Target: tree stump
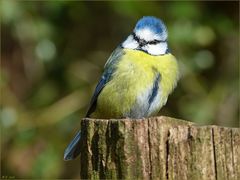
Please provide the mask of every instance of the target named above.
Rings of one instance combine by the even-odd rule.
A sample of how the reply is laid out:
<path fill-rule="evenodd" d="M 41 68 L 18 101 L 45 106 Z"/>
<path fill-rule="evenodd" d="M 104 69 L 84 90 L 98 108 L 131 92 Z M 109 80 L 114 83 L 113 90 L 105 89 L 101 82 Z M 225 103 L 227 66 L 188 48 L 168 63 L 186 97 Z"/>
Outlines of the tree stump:
<path fill-rule="evenodd" d="M 132 180 L 139 179 L 183 180 L 187 179 L 192 180 L 240 180 L 240 128 L 229 128 L 214 126 L 199 126 L 193 123 L 177 119 L 163 117 L 154 117 L 147 119 L 122 119 L 118 120 L 114 119 L 107 120 L 91 119 L 83 119 L 81 124 L 82 138 L 82 147 L 80 159 L 81 166 L 80 171 L 80 177 L 83 179 L 128 179 Z"/>

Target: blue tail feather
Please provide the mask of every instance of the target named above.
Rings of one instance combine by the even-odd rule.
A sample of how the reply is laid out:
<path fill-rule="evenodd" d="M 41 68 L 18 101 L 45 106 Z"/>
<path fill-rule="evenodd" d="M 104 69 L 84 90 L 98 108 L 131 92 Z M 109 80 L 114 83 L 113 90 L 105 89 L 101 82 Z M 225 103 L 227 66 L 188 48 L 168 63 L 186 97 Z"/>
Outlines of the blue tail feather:
<path fill-rule="evenodd" d="M 71 142 L 66 149 L 64 153 L 64 160 L 69 161 L 67 160 L 71 160 L 77 157 L 80 153 L 80 146 L 81 132 L 79 131 Z"/>

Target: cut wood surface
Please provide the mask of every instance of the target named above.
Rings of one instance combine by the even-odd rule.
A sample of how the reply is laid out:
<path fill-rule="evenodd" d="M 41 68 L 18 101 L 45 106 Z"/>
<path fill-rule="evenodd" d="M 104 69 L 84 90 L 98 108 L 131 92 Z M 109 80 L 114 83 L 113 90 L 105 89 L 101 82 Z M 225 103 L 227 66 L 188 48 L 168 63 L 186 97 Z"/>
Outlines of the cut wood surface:
<path fill-rule="evenodd" d="M 80 177 L 83 179 L 138 179 L 183 180 L 187 179 L 192 180 L 240 180 L 240 128 L 230 128 L 215 126 L 199 126 L 190 122 L 172 118 L 160 116 L 162 117 L 154 117 L 147 119 L 140 119 L 136 120 L 130 119 L 123 119 L 119 120 L 113 119 L 108 120 L 90 119 L 83 119 L 81 124 L 82 136 L 82 147 L 80 159 L 81 166 L 80 171 Z"/>

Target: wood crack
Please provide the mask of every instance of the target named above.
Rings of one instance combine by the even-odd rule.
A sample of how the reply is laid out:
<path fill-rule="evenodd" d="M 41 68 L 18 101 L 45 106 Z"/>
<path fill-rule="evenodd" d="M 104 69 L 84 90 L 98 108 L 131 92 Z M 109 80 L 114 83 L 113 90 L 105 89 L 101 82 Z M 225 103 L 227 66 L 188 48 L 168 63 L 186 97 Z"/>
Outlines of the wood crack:
<path fill-rule="evenodd" d="M 215 171 L 214 170 L 215 174 L 215 179 L 217 180 L 218 179 L 217 174 L 217 162 L 216 153 L 215 144 L 214 133 L 214 129 L 213 127 L 211 132 L 212 136 L 212 142 L 213 148 L 212 146 L 213 150 L 214 163 L 214 167 Z"/>
<path fill-rule="evenodd" d="M 149 174 L 150 180 L 152 180 L 152 165 L 151 150 L 151 144 L 150 129 L 150 120 L 148 120 L 148 139 L 149 153 L 149 167 L 150 169 Z"/>
<path fill-rule="evenodd" d="M 167 138 L 166 143 L 166 180 L 170 179 L 169 178 L 169 173 L 168 170 L 169 172 L 168 163 L 169 149 L 169 143 L 170 131 L 168 130 Z"/>
<path fill-rule="evenodd" d="M 235 176 L 235 168 L 234 157 L 234 153 L 233 146 L 234 148 L 233 141 L 233 130 L 229 131 L 231 132 L 231 149 L 232 161 L 233 173 Z"/>

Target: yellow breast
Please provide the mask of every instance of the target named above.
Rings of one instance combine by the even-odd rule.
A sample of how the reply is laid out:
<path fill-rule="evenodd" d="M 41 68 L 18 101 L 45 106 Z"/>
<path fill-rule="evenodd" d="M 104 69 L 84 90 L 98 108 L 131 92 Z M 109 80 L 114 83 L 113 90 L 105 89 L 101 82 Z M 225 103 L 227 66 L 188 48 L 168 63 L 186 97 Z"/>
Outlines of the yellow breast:
<path fill-rule="evenodd" d="M 178 78 L 178 67 L 177 62 L 174 56 L 170 54 L 159 56 L 153 56 L 148 54 L 141 51 L 134 50 L 128 49 L 124 49 L 125 53 L 120 60 L 110 82 L 104 87 L 98 98 L 96 110 L 91 117 L 106 118 L 121 118 L 130 111 L 136 102 L 137 98 L 141 97 L 144 93 L 152 87 L 155 77 L 156 71 L 160 73 L 160 85 L 161 97 L 160 102 L 157 108 L 159 110 L 166 102 L 168 96 L 176 85 Z"/>

